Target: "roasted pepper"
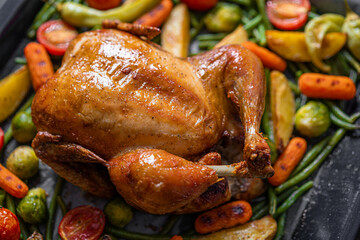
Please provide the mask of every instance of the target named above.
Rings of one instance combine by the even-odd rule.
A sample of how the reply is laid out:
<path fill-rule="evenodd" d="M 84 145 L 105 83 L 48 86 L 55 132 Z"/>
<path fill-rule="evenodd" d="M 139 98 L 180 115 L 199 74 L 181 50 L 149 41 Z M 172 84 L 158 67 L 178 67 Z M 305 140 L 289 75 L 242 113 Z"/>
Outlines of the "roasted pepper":
<path fill-rule="evenodd" d="M 315 18 L 308 22 L 305 28 L 305 39 L 308 51 L 315 66 L 316 66 L 320 69 L 325 72 L 330 72 L 331 67 L 322 62 L 321 55 L 322 43 L 326 33 L 329 32 L 337 32 L 341 31 L 341 28 L 344 22 L 344 17 L 340 15 L 336 14 L 324 14 L 319 17 Z"/>
<path fill-rule="evenodd" d="M 108 19 L 115 19 L 119 20 L 123 22 L 132 22 L 150 10 L 158 4 L 159 4 L 160 0 L 136 0 L 128 4 L 125 4 L 119 7 L 105 11 L 97 10 L 81 4 L 72 2 L 66 2 L 62 4 L 58 4 L 57 8 L 61 15 L 62 19 L 74 26 L 81 27 L 93 27 L 101 24 L 103 20 Z"/>
<path fill-rule="evenodd" d="M 31 81 L 28 69 L 25 65 L 23 67 L 8 76 L 0 81 L 0 122 L 1 122 L 8 118 L 16 109 L 25 97 L 29 90 L 31 85 Z"/>
<path fill-rule="evenodd" d="M 347 2 L 347 0 L 345 0 L 346 10 L 347 13 L 346 16 L 344 23 L 342 27 L 342 32 L 346 33 L 348 37 L 347 45 L 350 50 L 355 57 L 359 60 L 360 60 L 360 16 L 353 12 L 350 8 Z"/>

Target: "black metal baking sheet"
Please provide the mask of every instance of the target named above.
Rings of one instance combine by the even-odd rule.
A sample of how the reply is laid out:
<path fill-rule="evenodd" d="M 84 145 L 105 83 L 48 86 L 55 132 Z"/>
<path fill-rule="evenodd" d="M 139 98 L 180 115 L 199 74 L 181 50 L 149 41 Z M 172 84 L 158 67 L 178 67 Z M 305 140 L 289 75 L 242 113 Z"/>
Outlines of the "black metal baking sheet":
<path fill-rule="evenodd" d="M 360 224 L 360 130 L 348 134 L 335 149 L 320 169 L 312 176 L 314 180 L 314 187 L 288 211 L 287 220 L 284 239 L 303 240 L 315 239 L 319 240 L 338 239 L 345 240 L 360 239 L 356 237 Z M 14 62 L 14 58 L 23 55 L 23 48 L 29 40 L 25 36 L 26 30 L 30 25 L 35 15 L 41 6 L 40 0 L 0 0 L 0 78 L 18 68 Z M 126 230 L 148 233 L 154 233 L 159 230 L 162 225 L 166 220 L 167 216 L 156 216 L 136 211 L 133 222 L 127 226 Z M 75 186 L 67 183 L 63 192 L 63 198 L 70 207 L 86 204 L 92 204 L 102 208 L 105 201 L 91 196 Z M 33 181 L 46 189 L 51 196 L 54 185 L 55 174 L 46 166 L 41 163 L 41 172 Z M 312 0 L 313 4 L 324 12 L 344 13 L 344 9 L 342 0 Z M 357 97 L 346 105 L 347 112 L 351 113 L 360 110 L 360 94 L 358 89 Z M 176 226 L 175 231 L 187 229 L 193 222 L 192 216 L 184 216 Z M 1 160 L 2 163 L 17 144 L 13 139 L 8 146 Z M 360 9 L 360 0 L 349 0 L 351 7 L 359 13 Z M 5 129 L 10 125 L 8 121 L 0 125 Z M 62 215 L 58 214 L 56 227 Z"/>

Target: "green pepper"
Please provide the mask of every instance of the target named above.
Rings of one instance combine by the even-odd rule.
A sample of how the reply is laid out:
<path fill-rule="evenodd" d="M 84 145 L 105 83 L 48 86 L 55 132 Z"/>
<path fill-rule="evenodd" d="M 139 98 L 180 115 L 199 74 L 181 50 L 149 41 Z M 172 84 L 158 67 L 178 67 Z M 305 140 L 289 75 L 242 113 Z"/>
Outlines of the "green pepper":
<path fill-rule="evenodd" d="M 214 9 L 206 15 L 204 21 L 207 29 L 212 32 L 230 32 L 236 28 L 240 22 L 242 17 L 242 12 L 239 6 L 234 4 L 224 3 L 218 3 Z"/>
<path fill-rule="evenodd" d="M 314 101 L 310 101 L 298 110 L 295 116 L 295 126 L 297 130 L 303 135 L 310 137 L 315 137 L 319 136 L 325 132 L 326 132 L 329 127 L 331 122 L 330 119 L 329 110 L 326 105 L 320 102 Z"/>
<path fill-rule="evenodd" d="M 29 190 L 28 194 L 20 201 L 17 207 L 17 213 L 26 223 L 35 224 L 39 224 L 45 221 L 46 219 L 47 214 L 46 199 L 46 193 L 44 189 L 40 188 L 37 188 Z"/>
<path fill-rule="evenodd" d="M 305 38 L 308 51 L 315 66 L 316 66 L 320 69 L 325 72 L 331 72 L 331 67 L 322 62 L 321 53 L 322 44 L 324 37 L 327 32 L 337 32 L 341 31 L 341 28 L 344 22 L 344 17 L 340 15 L 336 14 L 324 14 L 319 17 L 313 19 L 308 22 L 305 28 Z"/>
<path fill-rule="evenodd" d="M 28 146 L 19 146 L 10 154 L 7 160 L 6 165 L 9 170 L 17 176 L 22 179 L 26 179 L 31 177 L 35 175 L 38 171 L 39 165 L 39 161 L 34 152 L 32 148 Z"/>
<path fill-rule="evenodd" d="M 359 60 L 360 60 L 360 16 L 353 12 L 350 8 L 347 2 L 347 0 L 345 0 L 346 10 L 347 13 L 346 16 L 344 23 L 342 27 L 342 32 L 346 33 L 348 38 L 347 43 L 347 45 L 350 50 L 355 57 Z"/>
<path fill-rule="evenodd" d="M 57 8 L 61 15 L 62 19 L 74 26 L 79 27 L 93 27 L 97 25 L 101 25 L 103 20 L 110 19 L 115 19 L 119 20 L 123 22 L 132 22 L 150 10 L 158 4 L 161 0 L 136 0 L 128 4 L 125 4 L 119 7 L 104 11 L 97 10 L 81 4 L 72 2 L 66 2 L 62 4 L 58 4 Z"/>
<path fill-rule="evenodd" d="M 107 219 L 113 226 L 120 228 L 122 228 L 132 220 L 133 214 L 131 207 L 128 205 L 126 203 L 122 198 L 118 197 L 107 203 L 104 209 L 104 212 Z"/>
<path fill-rule="evenodd" d="M 14 117 L 11 125 L 14 139 L 20 143 L 27 143 L 33 140 L 37 132 L 36 128 L 32 120 L 31 114 L 31 110 L 30 108 L 26 110 L 18 113 L 17 113 Z"/>

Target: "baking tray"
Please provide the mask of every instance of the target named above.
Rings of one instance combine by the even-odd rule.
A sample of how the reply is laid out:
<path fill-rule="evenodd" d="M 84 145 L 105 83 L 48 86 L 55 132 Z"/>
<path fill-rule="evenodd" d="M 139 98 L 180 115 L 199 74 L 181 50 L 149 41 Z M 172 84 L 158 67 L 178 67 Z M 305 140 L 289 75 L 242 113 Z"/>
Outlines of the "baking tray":
<path fill-rule="evenodd" d="M 284 239 L 303 240 L 317 239 L 315 240 L 342 239 L 348 240 L 357 239 L 356 235 L 360 225 L 360 130 L 347 134 L 322 166 L 312 177 L 314 181 L 314 187 L 288 211 Z M 15 57 L 23 57 L 23 47 L 29 42 L 25 35 L 26 31 L 42 4 L 40 0 L 0 0 L 0 79 L 19 67 L 14 61 Z M 135 210 L 134 220 L 125 228 L 130 231 L 146 233 L 157 233 L 169 216 L 155 216 Z M 102 208 L 106 201 L 89 195 L 70 183 L 66 183 L 63 191 L 62 196 L 69 208 L 85 204 L 90 204 Z M 40 164 L 40 173 L 31 181 L 34 185 L 42 187 L 52 196 L 56 176 L 51 169 L 44 164 Z M 343 0 L 312 0 L 313 5 L 324 12 L 344 13 Z M 175 234 L 190 228 L 194 220 L 194 215 L 182 216 L 172 232 Z M 346 112 L 351 113 L 360 110 L 360 95 L 358 90 L 356 98 L 346 104 Z M 0 160 L 2 164 L 12 150 L 18 145 L 13 139 L 5 150 Z M 349 0 L 352 9 L 360 14 L 360 0 Z M 6 121 L 0 125 L 4 130 L 9 127 L 10 122 Z M 55 227 L 56 229 L 61 218 L 61 213 L 58 211 Z M 54 239 L 57 235 L 55 230 Z"/>

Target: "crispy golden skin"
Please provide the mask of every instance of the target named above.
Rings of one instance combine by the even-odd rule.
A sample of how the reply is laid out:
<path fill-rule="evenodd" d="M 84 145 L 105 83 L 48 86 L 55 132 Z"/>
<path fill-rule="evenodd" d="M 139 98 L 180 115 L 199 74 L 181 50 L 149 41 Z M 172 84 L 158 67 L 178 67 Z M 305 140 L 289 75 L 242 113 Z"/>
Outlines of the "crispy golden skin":
<path fill-rule="evenodd" d="M 265 84 L 262 64 L 252 53 L 239 46 L 227 46 L 187 59 L 180 59 L 174 57 L 157 46 L 128 33 L 115 30 L 100 30 L 80 34 L 70 45 L 64 57 L 62 66 L 48 82 L 37 91 L 32 107 L 33 120 L 39 132 L 33 144 L 36 153 L 60 175 L 96 195 L 100 195 L 101 182 L 90 188 L 96 182 L 88 180 L 84 174 L 77 174 L 80 170 L 67 171 L 68 167 L 86 168 L 94 158 L 100 163 L 106 166 L 115 159 L 123 159 L 127 154 L 146 149 L 164 152 L 164 156 L 178 156 L 176 161 L 181 162 L 200 155 L 217 144 L 224 134 L 235 138 L 244 133 L 244 160 L 237 167 L 237 173 L 244 177 L 267 177 L 273 174 L 269 157 L 269 148 L 259 132 L 260 121 L 264 107 Z M 188 195 L 188 191 L 184 191 L 181 203 L 177 207 L 183 207 L 205 192 L 208 187 L 216 182 L 217 177 L 212 170 L 202 166 L 206 170 L 193 179 L 193 184 L 198 185 L 195 193 Z M 153 207 L 162 202 L 164 196 L 174 200 L 174 196 L 160 194 L 149 202 L 140 200 L 137 194 L 126 194 L 115 181 L 119 176 L 114 176 L 110 171 L 111 178 L 120 192 L 126 195 L 125 199 L 140 209 L 153 212 Z M 164 178 L 150 181 L 162 180 L 162 184 L 172 186 L 179 176 L 168 174 Z M 64 158 L 56 157 L 46 151 L 62 153 L 65 147 L 67 152 Z M 83 152 L 79 153 L 80 148 L 85 151 L 89 151 L 90 160 L 84 159 Z M 51 137 L 44 137 L 44 133 L 61 137 L 61 142 Z M 138 166 L 143 161 L 141 157 L 133 161 L 133 166 Z M 196 164 L 190 163 L 185 171 L 198 168 Z M 169 207 L 160 213 L 175 212 L 175 208 Z M 81 160 L 74 165 L 70 165 L 73 158 Z M 92 173 L 100 178 L 104 173 Z M 130 165 L 123 165 L 128 167 L 122 171 L 129 171 Z M 62 169 L 61 164 L 68 166 Z M 141 179 L 135 178 L 138 184 Z"/>

